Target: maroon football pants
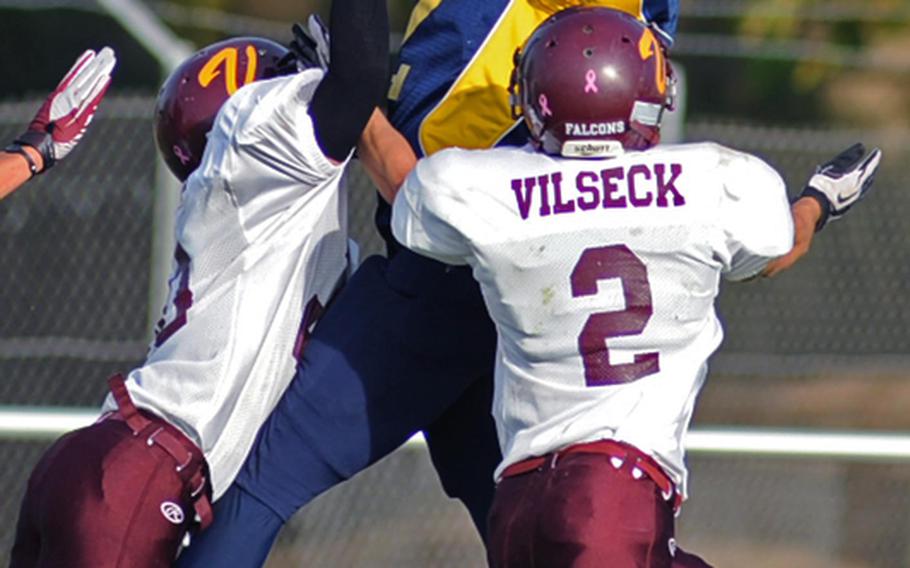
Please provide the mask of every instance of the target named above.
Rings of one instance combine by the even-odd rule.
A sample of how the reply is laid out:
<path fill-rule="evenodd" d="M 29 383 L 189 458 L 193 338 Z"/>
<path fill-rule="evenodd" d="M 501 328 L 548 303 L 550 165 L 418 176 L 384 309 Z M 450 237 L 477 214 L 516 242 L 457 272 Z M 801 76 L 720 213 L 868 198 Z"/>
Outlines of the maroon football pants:
<path fill-rule="evenodd" d="M 169 567 L 175 558 L 183 538 L 195 518 L 194 504 L 199 498 L 193 491 L 206 491 L 204 460 L 198 448 L 173 426 L 148 413 L 133 414 L 143 427 L 136 432 L 119 414 L 63 436 L 44 455 L 32 472 L 22 504 L 9 568 L 124 568 Z M 185 456 L 179 461 L 174 454 Z"/>
<path fill-rule="evenodd" d="M 702 560 L 677 548 L 674 538 L 674 516 L 673 503 L 650 477 L 639 470 L 633 474 L 634 460 L 619 461 L 608 455 L 596 453 L 570 453 L 545 460 L 535 469 L 502 479 L 498 485 L 490 514 L 488 558 L 491 568 L 711 568 Z"/>

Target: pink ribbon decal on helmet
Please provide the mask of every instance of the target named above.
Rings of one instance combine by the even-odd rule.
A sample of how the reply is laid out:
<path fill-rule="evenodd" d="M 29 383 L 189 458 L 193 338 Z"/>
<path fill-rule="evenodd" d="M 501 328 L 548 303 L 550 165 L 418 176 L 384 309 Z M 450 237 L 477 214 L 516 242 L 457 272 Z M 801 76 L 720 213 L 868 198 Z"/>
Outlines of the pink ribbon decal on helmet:
<path fill-rule="evenodd" d="M 596 84 L 596 74 L 593 69 L 589 69 L 586 73 L 585 77 L 586 83 L 584 90 L 585 93 L 593 92 L 598 94 L 599 90 Z"/>
<path fill-rule="evenodd" d="M 542 116 L 552 116 L 553 114 L 548 105 L 548 97 L 544 94 L 540 94 L 538 101 L 541 111 Z"/>
<path fill-rule="evenodd" d="M 191 158 L 188 154 L 184 152 L 182 148 L 181 148 L 175 144 L 172 148 L 172 150 L 175 155 L 180 161 L 183 165 L 187 165 Z"/>

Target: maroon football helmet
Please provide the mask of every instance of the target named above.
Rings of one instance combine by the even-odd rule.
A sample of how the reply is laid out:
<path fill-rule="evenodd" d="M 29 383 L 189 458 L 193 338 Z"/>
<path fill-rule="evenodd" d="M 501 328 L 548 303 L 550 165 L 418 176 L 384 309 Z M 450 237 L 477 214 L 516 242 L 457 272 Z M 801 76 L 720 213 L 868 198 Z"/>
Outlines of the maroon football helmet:
<path fill-rule="evenodd" d="M 660 123 L 664 109 L 672 107 L 675 86 L 664 46 L 653 28 L 624 12 L 602 7 L 578 7 L 560 11 L 542 23 L 515 54 L 515 66 L 510 87 L 513 112 L 516 118 L 523 115 L 535 145 L 545 153 L 570 157 L 598 157 L 615 155 L 624 150 L 642 150 L 659 143 Z"/>
<path fill-rule="evenodd" d="M 171 171 L 183 182 L 199 164 L 207 141 L 206 137 L 220 108 L 227 99 L 242 86 L 257 80 L 268 78 L 296 70 L 285 47 L 268 39 L 252 37 L 241 37 L 218 42 L 200 50 L 180 65 L 165 82 L 159 91 L 155 112 L 155 135 L 158 148 Z"/>

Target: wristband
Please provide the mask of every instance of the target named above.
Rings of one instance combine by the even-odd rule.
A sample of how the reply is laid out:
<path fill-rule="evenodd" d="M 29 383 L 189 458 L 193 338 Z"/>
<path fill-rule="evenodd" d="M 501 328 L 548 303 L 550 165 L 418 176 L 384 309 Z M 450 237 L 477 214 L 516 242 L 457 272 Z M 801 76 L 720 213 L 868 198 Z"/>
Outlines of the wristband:
<path fill-rule="evenodd" d="M 4 153 L 20 154 L 27 161 L 32 177 L 41 173 L 36 163 L 21 144 L 15 142 L 4 148 Z"/>
<path fill-rule="evenodd" d="M 52 132 L 54 125 L 50 124 L 47 132 L 40 132 L 32 130 L 26 131 L 14 140 L 14 144 L 21 145 L 30 146 L 36 150 L 42 156 L 44 163 L 42 172 L 49 169 L 55 164 L 55 157 L 53 149 L 53 141 Z"/>
<path fill-rule="evenodd" d="M 821 214 L 815 226 L 815 233 L 819 232 L 826 224 L 831 216 L 830 205 L 830 201 L 824 193 L 810 186 L 806 186 L 798 197 L 799 198 L 807 197 L 815 199 L 820 204 Z"/>

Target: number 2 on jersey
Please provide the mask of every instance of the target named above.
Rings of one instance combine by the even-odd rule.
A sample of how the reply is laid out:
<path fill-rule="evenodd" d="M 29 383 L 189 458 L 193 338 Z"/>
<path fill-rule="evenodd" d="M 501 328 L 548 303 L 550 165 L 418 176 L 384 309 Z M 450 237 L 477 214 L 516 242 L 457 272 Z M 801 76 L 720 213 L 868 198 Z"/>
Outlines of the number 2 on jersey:
<path fill-rule="evenodd" d="M 659 354 L 655 352 L 636 354 L 632 363 L 611 364 L 607 344 L 609 338 L 637 335 L 642 333 L 653 312 L 651 291 L 646 266 L 625 244 L 585 249 L 573 270 L 570 278 L 573 298 L 596 295 L 598 281 L 616 278 L 620 279 L 626 308 L 620 311 L 594 313 L 589 316 L 578 338 L 578 344 L 585 370 L 586 385 L 590 387 L 629 383 L 659 371 Z"/>

